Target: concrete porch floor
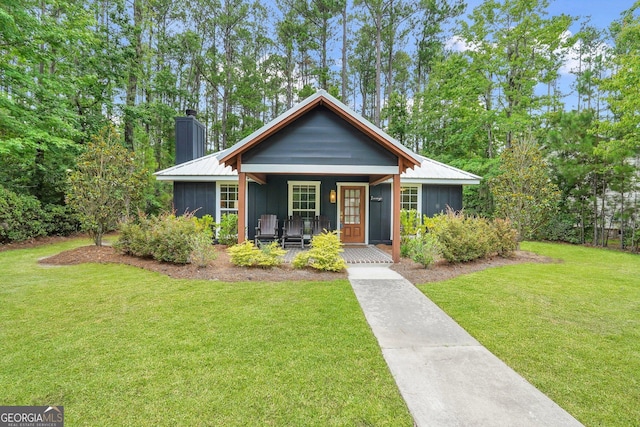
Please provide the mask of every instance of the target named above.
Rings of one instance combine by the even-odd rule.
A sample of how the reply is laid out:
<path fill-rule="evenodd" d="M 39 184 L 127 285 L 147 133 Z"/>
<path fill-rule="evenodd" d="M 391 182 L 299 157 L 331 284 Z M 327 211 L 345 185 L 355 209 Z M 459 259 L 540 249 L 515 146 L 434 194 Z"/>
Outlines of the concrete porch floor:
<path fill-rule="evenodd" d="M 344 251 L 341 255 L 347 264 L 392 264 L 393 262 L 391 256 L 385 252 L 371 245 L 366 246 L 344 246 Z M 296 254 L 304 250 L 308 250 L 308 248 L 303 249 L 299 248 L 289 247 L 284 258 L 284 263 L 291 263 Z"/>

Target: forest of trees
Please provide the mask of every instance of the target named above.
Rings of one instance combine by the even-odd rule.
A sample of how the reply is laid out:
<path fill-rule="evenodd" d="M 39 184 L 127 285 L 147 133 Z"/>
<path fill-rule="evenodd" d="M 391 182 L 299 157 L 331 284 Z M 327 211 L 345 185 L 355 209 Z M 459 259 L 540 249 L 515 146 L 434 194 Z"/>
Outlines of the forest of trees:
<path fill-rule="evenodd" d="M 489 181 L 501 172 L 500 156 L 519 140 L 533 141 L 546 163 L 551 182 L 560 193 L 552 222 L 536 237 L 605 245 L 610 229 L 620 230 L 621 244 L 638 247 L 640 210 L 640 93 L 640 2 L 636 3 L 606 29 L 594 28 L 587 20 L 569 16 L 549 16 L 547 0 L 487 0 L 472 10 L 461 0 L 230 0 L 200 0 L 182 3 L 171 0 L 0 0 L 0 193 L 36 200 L 46 211 L 64 215 L 68 177 L 88 142 L 108 126 L 116 126 L 124 146 L 133 152 L 140 168 L 156 171 L 174 164 L 174 117 L 193 107 L 207 128 L 209 151 L 225 149 L 320 88 L 327 90 L 414 151 L 486 177 L 482 185 L 466 190 L 466 211 L 491 216 L 496 212 Z M 170 207 L 170 189 L 150 179 L 145 208 L 151 212 Z M 571 89 L 560 84 L 561 69 L 569 59 L 576 65 Z M 564 104 L 569 96 L 577 101 L 570 111 Z M 568 29 L 578 23 L 581 31 L 571 34 Z"/>

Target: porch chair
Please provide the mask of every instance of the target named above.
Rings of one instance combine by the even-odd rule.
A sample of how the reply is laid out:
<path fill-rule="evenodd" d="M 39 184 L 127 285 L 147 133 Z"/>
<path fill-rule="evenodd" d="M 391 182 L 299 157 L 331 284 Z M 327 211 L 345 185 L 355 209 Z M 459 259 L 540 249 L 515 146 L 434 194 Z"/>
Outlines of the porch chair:
<path fill-rule="evenodd" d="M 255 236 L 254 240 L 256 246 L 260 246 L 263 241 L 273 242 L 271 241 L 278 241 L 279 236 L 278 231 L 278 226 L 279 222 L 275 214 L 262 214 L 258 220 L 258 224 L 255 230 Z"/>
<path fill-rule="evenodd" d="M 284 249 L 287 243 L 292 243 L 299 244 L 301 248 L 304 248 L 304 234 L 303 232 L 304 224 L 300 216 L 291 216 L 290 218 L 284 221 L 284 225 L 282 229 L 282 248 Z"/>
<path fill-rule="evenodd" d="M 328 232 L 331 228 L 330 225 L 330 221 L 327 216 L 321 215 L 317 216 L 316 216 L 312 223 L 312 235 L 317 235 L 322 233 L 325 228 Z"/>

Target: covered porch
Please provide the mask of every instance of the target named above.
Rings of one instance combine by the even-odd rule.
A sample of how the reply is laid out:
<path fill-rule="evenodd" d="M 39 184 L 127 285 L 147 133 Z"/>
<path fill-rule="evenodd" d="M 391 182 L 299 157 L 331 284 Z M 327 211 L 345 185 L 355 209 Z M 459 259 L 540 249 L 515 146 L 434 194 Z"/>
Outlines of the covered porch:
<path fill-rule="evenodd" d="M 394 262 L 390 254 L 373 245 L 366 245 L 364 246 L 348 246 L 344 247 L 344 251 L 341 256 L 347 264 L 390 264 Z M 297 254 L 307 249 L 289 248 L 284 258 L 284 263 L 291 263 Z"/>

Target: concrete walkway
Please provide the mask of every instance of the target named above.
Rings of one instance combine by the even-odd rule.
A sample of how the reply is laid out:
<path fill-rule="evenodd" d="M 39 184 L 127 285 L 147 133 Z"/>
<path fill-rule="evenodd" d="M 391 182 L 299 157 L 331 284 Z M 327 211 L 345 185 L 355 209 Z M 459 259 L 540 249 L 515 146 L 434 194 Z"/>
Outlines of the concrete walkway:
<path fill-rule="evenodd" d="M 350 281 L 367 320 L 376 336 L 385 359 L 417 426 L 581 426 L 579 422 L 487 350 L 407 280 L 385 266 L 350 265 L 348 269 Z"/>

